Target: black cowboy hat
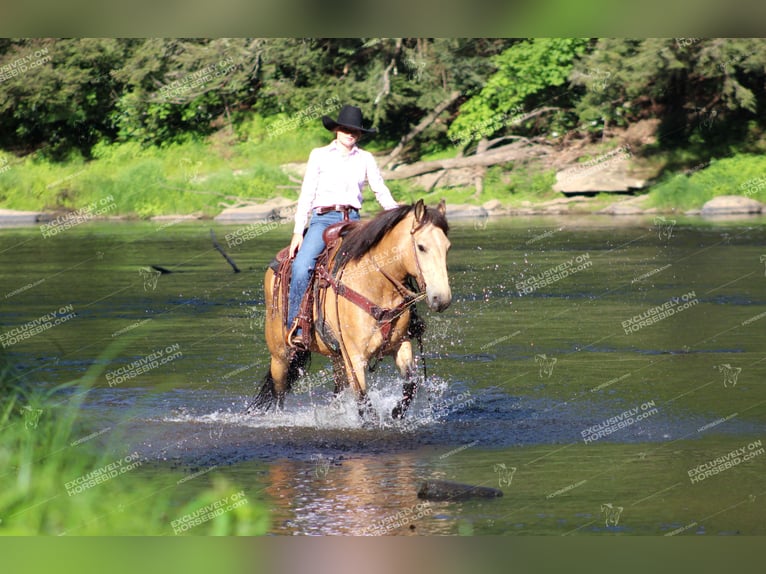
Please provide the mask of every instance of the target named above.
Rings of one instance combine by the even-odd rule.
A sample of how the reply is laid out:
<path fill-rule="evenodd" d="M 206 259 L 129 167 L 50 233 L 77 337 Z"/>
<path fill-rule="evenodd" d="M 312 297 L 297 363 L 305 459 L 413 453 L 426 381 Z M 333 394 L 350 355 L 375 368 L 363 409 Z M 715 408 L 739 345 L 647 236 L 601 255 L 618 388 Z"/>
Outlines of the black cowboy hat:
<path fill-rule="evenodd" d="M 362 126 L 362 113 L 359 107 L 344 105 L 339 112 L 337 121 L 326 115 L 322 117 L 322 121 L 325 128 L 332 131 L 339 127 L 351 128 L 367 134 L 374 134 L 378 132 L 375 128 L 367 129 Z"/>

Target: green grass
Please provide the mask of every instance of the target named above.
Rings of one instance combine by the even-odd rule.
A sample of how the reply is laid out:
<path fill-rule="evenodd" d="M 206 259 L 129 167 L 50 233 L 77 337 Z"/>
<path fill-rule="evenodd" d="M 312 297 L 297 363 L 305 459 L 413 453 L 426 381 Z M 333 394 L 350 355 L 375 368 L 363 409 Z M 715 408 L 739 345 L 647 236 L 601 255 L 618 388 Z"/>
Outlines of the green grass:
<path fill-rule="evenodd" d="M 652 206 L 664 209 L 688 210 L 701 208 L 704 203 L 717 196 L 726 195 L 744 195 L 756 200 L 766 203 L 766 186 L 749 194 L 747 183 L 762 178 L 766 178 L 766 156 L 741 154 L 734 157 L 711 161 L 708 166 L 687 175 L 683 173 L 670 175 L 651 189 L 649 202 Z"/>
<path fill-rule="evenodd" d="M 266 118 L 254 115 L 233 129 L 226 128 L 205 139 L 190 139 L 161 146 L 144 147 L 134 142 L 96 145 L 90 162 L 76 156 L 61 164 L 33 154 L 21 159 L 0 151 L 0 207 L 21 210 L 71 210 L 93 206 L 101 209 L 101 215 L 148 218 L 154 215 L 191 214 L 212 217 L 241 200 L 263 201 L 278 196 L 297 199 L 296 184 L 278 166 L 288 162 L 305 162 L 311 148 L 329 143 L 331 135 L 317 122 L 281 133 L 270 131 L 284 116 Z M 517 207 L 527 202 L 537 203 L 562 196 L 551 189 L 556 173 L 533 163 L 495 166 L 487 170 L 482 194 L 476 198 L 474 186 L 438 187 L 426 194 L 424 189 L 409 181 L 391 180 L 386 182 L 397 200 L 411 202 L 421 197 L 434 202 L 444 197 L 449 203 L 481 204 L 494 198 L 509 206 Z M 651 205 L 665 211 L 695 209 L 719 194 L 745 194 L 741 184 L 766 173 L 766 158 L 759 155 L 741 155 L 716 161 L 688 176 L 677 173 L 664 177 L 651 191 Z M 652 156 L 648 162 L 656 172 L 664 168 L 675 172 L 679 165 L 702 165 L 691 150 L 677 149 Z M 458 150 L 452 146 L 422 156 L 423 161 L 454 158 Z M 361 143 L 367 149 L 380 151 L 390 143 L 374 139 Z M 605 153 L 616 146 L 617 142 L 606 142 L 593 154 Z M 749 196 L 766 202 L 766 190 L 759 190 Z M 373 199 L 372 193 L 367 188 L 364 199 Z"/>
<path fill-rule="evenodd" d="M 0 519 L 0 535 L 174 535 L 173 522 L 219 501 L 233 500 L 241 489 L 214 472 L 179 484 L 182 474 L 164 469 L 149 461 L 136 460 L 135 469 L 78 492 L 66 485 L 133 453 L 125 452 L 126 437 L 119 437 L 119 430 L 106 446 L 90 446 L 99 440 L 77 444 L 75 439 L 83 437 L 80 418 L 80 407 L 85 394 L 76 395 L 62 402 L 63 387 L 45 394 L 30 392 L 20 386 L 18 376 L 0 350 Z M 268 513 L 257 501 L 246 502 L 184 532 L 193 535 L 262 535 L 268 530 Z M 93 369 L 75 383 L 77 389 L 88 388 L 98 374 Z"/>
<path fill-rule="evenodd" d="M 20 161 L 7 154 L 0 158 L 0 165 L 7 159 L 9 168 L 0 173 L 0 204 L 3 208 L 23 210 L 69 210 L 94 205 L 104 208 L 103 215 L 119 215 L 143 218 L 163 214 L 195 214 L 213 216 L 239 198 L 261 200 L 281 195 L 297 198 L 297 190 L 278 187 L 292 184 L 279 167 L 284 162 L 305 161 L 311 148 L 330 142 L 329 133 L 320 126 L 305 127 L 275 135 L 269 131 L 269 126 L 280 120 L 279 116 L 265 120 L 257 115 L 232 132 L 224 130 L 205 140 L 192 139 L 159 147 L 143 147 L 134 142 L 96 145 L 90 162 L 76 156 L 64 163 L 55 163 L 33 154 Z"/>

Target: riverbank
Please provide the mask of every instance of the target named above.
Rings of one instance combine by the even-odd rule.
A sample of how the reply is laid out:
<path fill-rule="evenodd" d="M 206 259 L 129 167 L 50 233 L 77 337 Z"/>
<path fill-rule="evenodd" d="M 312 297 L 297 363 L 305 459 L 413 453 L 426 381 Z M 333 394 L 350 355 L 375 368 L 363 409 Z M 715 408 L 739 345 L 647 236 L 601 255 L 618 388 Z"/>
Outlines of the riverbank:
<path fill-rule="evenodd" d="M 297 200 L 301 179 L 299 168 L 310 148 L 325 144 L 329 136 L 321 126 L 288 132 L 274 138 L 267 120 L 257 117 L 233 131 L 225 129 L 204 140 L 195 140 L 158 147 L 142 147 L 135 142 L 95 146 L 93 160 L 74 159 L 58 164 L 32 154 L 22 159 L 0 152 L 4 167 L 0 174 L 0 225 L 35 224 L 63 218 L 148 220 L 157 217 L 252 221 L 283 216 Z M 591 214 L 616 215 L 700 213 L 705 203 L 718 196 L 737 195 L 766 204 L 766 156 L 742 154 L 701 163 L 690 157 L 684 163 L 676 157 L 682 152 L 662 152 L 623 138 L 598 144 L 552 147 L 545 160 L 493 166 L 482 172 L 479 190 L 471 177 L 424 186 L 422 178 L 386 180 L 395 198 L 405 204 L 421 198 L 433 204 L 445 197 L 452 218 L 561 214 Z M 621 177 L 627 184 L 623 192 L 598 193 L 599 185 L 620 162 L 625 165 Z M 444 159 L 458 154 L 457 148 L 438 151 L 420 160 Z M 386 150 L 384 142 L 369 141 L 362 146 L 382 157 Z M 562 189 L 562 183 L 571 185 L 573 180 L 583 180 L 585 195 Z M 376 212 L 373 195 L 365 191 L 366 212 Z M 639 189 L 631 189 L 631 182 L 640 182 Z"/>
<path fill-rule="evenodd" d="M 474 225 L 483 226 L 490 220 L 514 217 L 557 216 L 569 217 L 600 216 L 614 224 L 620 224 L 638 217 L 668 217 L 680 215 L 708 219 L 739 217 L 750 217 L 766 222 L 766 205 L 742 196 L 722 196 L 708 202 L 700 209 L 682 211 L 673 209 L 662 210 L 654 207 L 642 208 L 650 199 L 648 193 L 633 197 L 628 196 L 615 201 L 597 197 L 583 197 L 565 198 L 517 207 L 504 206 L 498 200 L 492 200 L 482 205 L 460 204 L 447 204 L 447 216 L 450 221 L 473 221 Z M 205 220 L 223 224 L 251 224 L 286 223 L 292 220 L 296 203 L 280 198 L 262 203 L 227 209 L 213 217 L 200 214 L 175 214 L 152 216 L 149 220 L 167 227 L 184 222 Z M 10 210 L 0 210 L 0 227 L 40 226 L 46 237 L 87 221 L 134 221 L 140 219 L 132 216 L 88 216 L 87 212 L 14 212 Z"/>

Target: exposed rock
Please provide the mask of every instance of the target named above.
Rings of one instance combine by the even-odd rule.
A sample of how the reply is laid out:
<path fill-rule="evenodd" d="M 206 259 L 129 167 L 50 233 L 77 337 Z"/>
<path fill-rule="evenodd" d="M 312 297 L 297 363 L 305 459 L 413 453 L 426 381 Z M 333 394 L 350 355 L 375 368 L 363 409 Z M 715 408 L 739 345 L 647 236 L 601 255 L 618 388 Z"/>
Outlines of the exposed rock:
<path fill-rule="evenodd" d="M 660 120 L 656 118 L 648 118 L 630 123 L 621 137 L 622 141 L 632 148 L 636 148 L 657 143 L 657 131 L 660 124 Z"/>
<path fill-rule="evenodd" d="M 745 214 L 757 214 L 763 211 L 763 204 L 753 199 L 742 196 L 732 195 L 725 195 L 716 197 L 705 203 L 700 211 L 703 216 L 720 215 Z"/>
<path fill-rule="evenodd" d="M 201 216 L 196 214 L 176 214 L 174 215 L 160 215 L 154 216 L 149 219 L 152 221 L 157 221 L 161 222 L 172 221 L 193 220 L 197 220 L 201 218 Z"/>
<path fill-rule="evenodd" d="M 482 207 L 468 204 L 448 204 L 446 205 L 447 209 L 446 217 L 449 219 L 470 218 L 487 218 L 489 215 L 487 211 Z"/>
<path fill-rule="evenodd" d="M 556 182 L 553 186 L 553 190 L 565 193 L 623 192 L 641 189 L 646 186 L 646 180 L 637 178 L 629 175 L 629 160 L 631 156 L 629 148 L 622 147 L 596 157 L 586 162 L 572 165 L 556 174 Z"/>
<path fill-rule="evenodd" d="M 624 203 L 615 203 L 597 212 L 601 214 L 616 215 L 636 215 L 643 214 L 644 211 L 638 207 L 634 205 L 627 205 Z"/>
<path fill-rule="evenodd" d="M 430 190 L 437 186 L 441 188 L 474 186 L 478 172 L 476 168 L 468 167 L 435 171 L 411 177 L 410 180 L 414 186 L 421 187 L 426 190 Z"/>
<path fill-rule="evenodd" d="M 503 206 L 501 202 L 497 199 L 493 199 L 486 202 L 482 205 L 482 208 L 489 213 L 496 212 L 500 212 L 505 211 Z"/>
<path fill-rule="evenodd" d="M 258 222 L 280 220 L 293 218 L 295 211 L 296 202 L 287 198 L 279 197 L 275 197 L 262 204 L 257 204 L 229 207 L 225 209 L 213 219 L 218 222 L 227 223 Z"/>
<path fill-rule="evenodd" d="M 498 489 L 442 480 L 427 480 L 420 484 L 417 495 L 420 498 L 430 500 L 464 500 L 470 498 L 494 498 L 503 496 L 503 492 Z"/>
<path fill-rule="evenodd" d="M 283 164 L 280 167 L 286 174 L 294 176 L 301 179 L 304 177 L 306 170 L 307 166 L 307 162 L 292 162 Z"/>
<path fill-rule="evenodd" d="M 0 209 L 0 226 L 20 225 L 33 224 L 44 220 L 46 215 L 41 212 L 29 211 L 18 211 L 14 210 Z"/>

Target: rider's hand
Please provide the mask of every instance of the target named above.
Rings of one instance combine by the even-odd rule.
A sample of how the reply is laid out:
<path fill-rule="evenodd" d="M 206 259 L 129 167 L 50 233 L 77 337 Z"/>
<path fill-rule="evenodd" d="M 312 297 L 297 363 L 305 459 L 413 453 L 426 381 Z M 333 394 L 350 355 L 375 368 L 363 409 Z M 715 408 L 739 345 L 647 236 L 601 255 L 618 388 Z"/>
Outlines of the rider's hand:
<path fill-rule="evenodd" d="M 295 233 L 292 237 L 289 248 L 289 257 L 294 258 L 302 243 L 303 239 L 303 235 Z"/>

